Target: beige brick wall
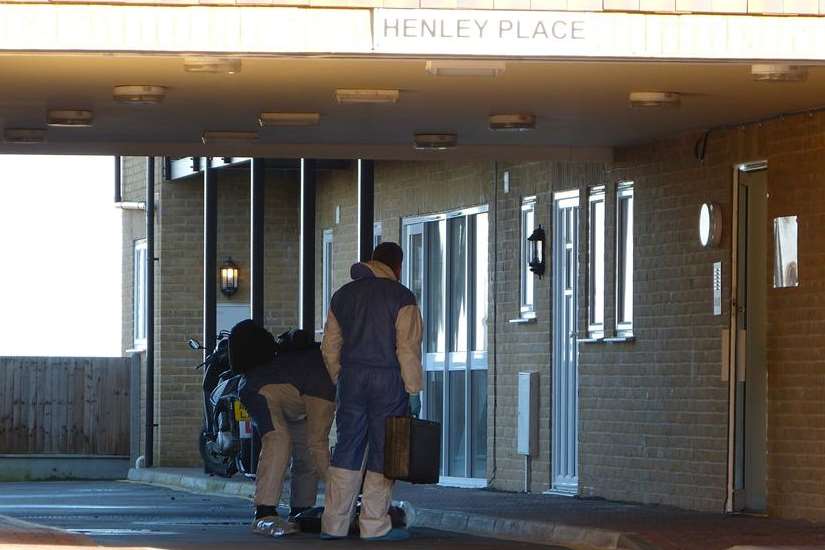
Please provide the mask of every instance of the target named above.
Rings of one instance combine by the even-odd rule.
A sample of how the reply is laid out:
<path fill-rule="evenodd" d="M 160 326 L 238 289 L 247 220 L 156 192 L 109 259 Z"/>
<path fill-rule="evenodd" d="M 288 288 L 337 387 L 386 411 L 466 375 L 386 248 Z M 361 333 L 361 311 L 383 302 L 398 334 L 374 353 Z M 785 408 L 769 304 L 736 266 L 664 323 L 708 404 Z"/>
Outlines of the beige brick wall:
<path fill-rule="evenodd" d="M 325 320 L 322 315 L 323 279 L 323 234 L 325 230 L 333 230 L 332 293 L 350 281 L 350 268 L 357 260 L 357 200 L 356 167 L 354 161 L 351 167 L 338 170 L 319 170 L 317 178 L 316 228 L 316 239 L 315 256 L 316 260 L 315 287 L 315 326 L 319 340 Z M 340 222 L 336 224 L 336 209 L 340 209 Z"/>
<path fill-rule="evenodd" d="M 737 163 L 768 160 L 768 244 L 772 251 L 772 218 L 784 215 L 799 215 L 800 288 L 768 290 L 768 511 L 773 516 L 825 520 L 825 450 L 822 444 L 825 416 L 819 413 L 825 392 L 825 362 L 820 338 L 825 321 L 821 290 L 825 277 L 825 246 L 821 237 L 825 211 L 822 189 L 825 182 L 825 115 L 797 116 L 713 134 L 704 164 L 691 157 L 696 134 L 618 152 L 616 169 L 608 177 L 609 183 L 624 177 L 637 182 L 637 268 L 636 273 L 637 343 L 614 347 L 583 346 L 582 355 L 583 490 L 588 494 L 719 511 L 723 508 L 726 458 L 727 385 L 720 380 L 720 330 L 728 325 L 728 316 L 711 317 L 711 262 L 722 259 L 727 301 L 730 282 L 732 167 Z M 721 203 L 726 220 L 722 248 L 704 253 L 696 244 L 697 207 L 706 200 Z M 772 269 L 772 257 L 765 262 Z"/>
<path fill-rule="evenodd" d="M 166 466 L 198 465 L 197 437 L 201 424 L 201 373 L 192 369 L 202 357 L 185 346 L 189 337 L 202 338 L 202 316 L 203 208 L 202 179 L 197 177 L 175 182 L 163 182 L 160 174 L 157 180 L 158 200 L 156 235 L 156 336 L 155 382 L 157 430 L 155 440 L 156 464 Z M 273 171 L 267 174 L 265 247 L 265 323 L 268 329 L 276 333 L 297 324 L 298 254 L 298 188 L 296 172 Z M 248 169 L 220 170 L 218 178 L 218 253 L 219 263 L 229 255 L 240 267 L 240 290 L 229 299 L 218 292 L 218 302 L 249 303 L 249 180 Z M 132 342 L 132 246 L 124 229 L 124 335 Z M 145 191 L 145 168 L 129 171 L 124 199 L 140 200 Z M 125 218 L 124 227 L 141 236 L 145 235 L 143 214 L 135 212 Z M 140 158 L 141 167 L 146 159 Z"/>

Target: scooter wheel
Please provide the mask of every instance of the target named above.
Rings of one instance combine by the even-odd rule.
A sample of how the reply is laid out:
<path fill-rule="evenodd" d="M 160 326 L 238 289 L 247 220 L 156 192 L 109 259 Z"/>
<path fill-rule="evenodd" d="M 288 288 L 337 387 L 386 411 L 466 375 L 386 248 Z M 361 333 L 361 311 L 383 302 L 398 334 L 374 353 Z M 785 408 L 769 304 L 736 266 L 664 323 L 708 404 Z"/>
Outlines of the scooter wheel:
<path fill-rule="evenodd" d="M 223 477 L 232 477 L 237 471 L 234 459 L 225 457 L 214 453 L 210 448 L 208 434 L 204 431 L 200 432 L 198 444 L 199 452 L 204 464 L 204 472 L 210 475 L 217 475 Z"/>

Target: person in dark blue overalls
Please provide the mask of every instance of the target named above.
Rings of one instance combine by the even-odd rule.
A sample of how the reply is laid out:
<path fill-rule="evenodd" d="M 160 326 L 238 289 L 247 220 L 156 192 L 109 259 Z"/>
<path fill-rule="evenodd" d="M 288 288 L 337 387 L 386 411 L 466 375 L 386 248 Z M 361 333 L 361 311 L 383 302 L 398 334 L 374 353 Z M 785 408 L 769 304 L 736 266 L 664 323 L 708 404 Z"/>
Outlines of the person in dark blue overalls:
<path fill-rule="evenodd" d="M 361 538 L 371 540 L 402 540 L 410 537 L 406 530 L 392 527 L 389 511 L 393 481 L 383 476 L 385 424 L 387 416 L 409 416 L 410 396 L 421 392 L 423 373 L 421 362 L 422 317 L 413 293 L 399 282 L 404 253 L 396 243 L 383 242 L 375 250 L 370 262 L 353 264 L 351 272 L 352 281 L 337 291 L 331 300 L 321 348 L 331 379 L 339 385 L 336 417 L 337 440 L 327 477 L 325 509 L 322 519 L 322 540 L 347 537 L 357 496 L 362 483 L 362 466 L 366 466 L 359 523 Z"/>

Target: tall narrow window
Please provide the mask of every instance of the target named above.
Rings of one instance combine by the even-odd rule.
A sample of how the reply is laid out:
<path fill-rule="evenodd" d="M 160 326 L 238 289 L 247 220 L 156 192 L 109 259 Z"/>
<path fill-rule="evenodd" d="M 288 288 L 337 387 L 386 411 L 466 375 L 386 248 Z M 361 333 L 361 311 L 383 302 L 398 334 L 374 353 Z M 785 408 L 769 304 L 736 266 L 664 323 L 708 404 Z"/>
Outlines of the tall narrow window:
<path fill-rule="evenodd" d="M 617 227 L 616 235 L 617 241 L 616 270 L 617 268 L 616 285 L 616 330 L 618 336 L 631 336 L 633 332 L 633 266 L 634 244 L 634 193 L 633 182 L 624 182 L 619 184 L 617 191 L 616 213 Z"/>
<path fill-rule="evenodd" d="M 143 349 L 146 345 L 146 286 L 147 264 L 147 244 L 145 239 L 141 239 L 134 242 L 133 269 L 133 335 L 134 347 L 137 349 Z"/>
<path fill-rule="evenodd" d="M 605 186 L 591 187 L 589 199 L 589 211 L 588 218 L 589 226 L 588 275 L 588 313 L 589 337 L 594 338 L 602 338 L 604 334 L 605 263 Z"/>
<path fill-rule="evenodd" d="M 382 226 L 382 222 L 375 222 L 373 226 L 373 250 L 382 242 L 383 233 Z"/>
<path fill-rule="evenodd" d="M 325 322 L 327 315 L 332 294 L 333 276 L 333 229 L 328 229 L 323 231 L 323 246 L 322 269 L 323 276 L 322 287 L 322 318 Z"/>
<path fill-rule="evenodd" d="M 529 268 L 530 254 L 529 243 L 527 239 L 533 232 L 535 228 L 535 214 L 536 196 L 523 198 L 521 208 L 521 247 L 520 270 L 520 308 L 521 316 L 527 318 L 535 317 L 534 300 L 534 277 Z"/>

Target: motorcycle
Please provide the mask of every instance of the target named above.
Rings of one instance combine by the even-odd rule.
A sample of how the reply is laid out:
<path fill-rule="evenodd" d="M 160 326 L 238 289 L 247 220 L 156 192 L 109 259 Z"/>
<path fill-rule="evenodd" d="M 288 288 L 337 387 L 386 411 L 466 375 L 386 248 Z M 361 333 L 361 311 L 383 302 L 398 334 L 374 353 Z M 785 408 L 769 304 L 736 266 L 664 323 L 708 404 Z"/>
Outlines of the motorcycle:
<path fill-rule="evenodd" d="M 203 408 L 204 420 L 198 443 L 199 451 L 204 464 L 204 473 L 226 477 L 231 477 L 239 471 L 248 477 L 254 477 L 256 456 L 255 450 L 260 448 L 260 442 L 250 417 L 239 399 L 238 390 L 241 375 L 234 375 L 230 368 L 228 352 L 229 331 L 222 331 L 218 334 L 216 346 L 195 369 L 204 369 L 203 382 Z M 197 339 L 190 339 L 188 345 L 192 350 L 201 351 L 206 349 Z"/>

